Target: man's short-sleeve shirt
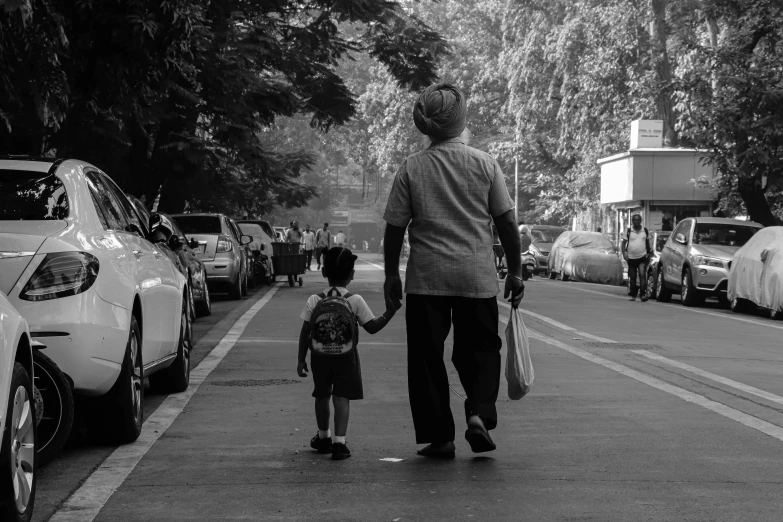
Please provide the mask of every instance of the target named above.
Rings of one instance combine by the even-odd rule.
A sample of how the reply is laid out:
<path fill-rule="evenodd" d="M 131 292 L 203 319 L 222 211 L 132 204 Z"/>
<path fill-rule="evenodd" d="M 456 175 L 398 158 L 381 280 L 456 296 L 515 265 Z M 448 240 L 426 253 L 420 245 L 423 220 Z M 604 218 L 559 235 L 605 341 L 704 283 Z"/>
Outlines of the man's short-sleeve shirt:
<path fill-rule="evenodd" d="M 384 216 L 385 222 L 398 227 L 408 227 L 410 242 L 410 257 L 407 265 L 405 289 L 407 293 L 429 295 L 442 295 L 485 298 L 497 295 L 499 287 L 493 258 L 491 220 L 514 208 L 498 163 L 491 156 L 467 146 L 458 138 L 432 144 L 429 148 L 408 157 L 400 168 L 392 187 Z"/>
<path fill-rule="evenodd" d="M 361 326 L 374 319 L 374 315 L 369 307 L 361 296 L 356 294 L 352 294 L 346 299 L 355 315 L 360 326 Z M 321 299 L 320 294 L 310 296 L 300 316 L 302 320 L 309 322 L 316 305 Z M 335 287 L 341 296 L 349 292 L 345 287 Z M 328 295 L 331 288 L 326 288 L 323 293 Z"/>

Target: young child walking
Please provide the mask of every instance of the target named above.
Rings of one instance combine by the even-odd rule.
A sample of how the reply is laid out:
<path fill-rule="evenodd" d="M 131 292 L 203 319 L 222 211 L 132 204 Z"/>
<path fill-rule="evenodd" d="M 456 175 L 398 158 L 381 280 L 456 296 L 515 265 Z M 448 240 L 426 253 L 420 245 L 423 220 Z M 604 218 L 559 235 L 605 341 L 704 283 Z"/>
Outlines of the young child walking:
<path fill-rule="evenodd" d="M 308 367 L 306 361 L 307 351 L 311 351 L 311 363 L 314 385 L 315 410 L 318 432 L 310 441 L 311 447 L 321 453 L 332 453 L 332 460 L 343 460 L 350 457 L 351 453 L 346 444 L 346 436 L 349 418 L 350 401 L 363 399 L 363 390 L 359 357 L 357 348 L 358 338 L 358 324 L 372 335 L 383 329 L 397 311 L 388 309 L 379 317 L 375 317 L 369 307 L 360 295 L 350 293 L 346 288 L 354 278 L 354 267 L 357 257 L 348 248 L 334 247 L 325 252 L 323 274 L 328 280 L 329 286 L 324 292 L 311 296 L 308 300 L 301 315 L 304 322 L 300 334 L 297 372 L 300 377 L 307 377 Z M 334 442 L 330 430 L 330 398 L 334 405 Z"/>

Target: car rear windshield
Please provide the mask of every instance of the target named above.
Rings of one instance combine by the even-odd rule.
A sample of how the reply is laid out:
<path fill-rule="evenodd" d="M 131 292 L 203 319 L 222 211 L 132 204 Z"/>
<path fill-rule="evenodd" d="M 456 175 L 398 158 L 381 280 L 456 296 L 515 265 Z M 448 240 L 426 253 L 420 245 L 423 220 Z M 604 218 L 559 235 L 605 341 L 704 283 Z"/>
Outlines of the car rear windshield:
<path fill-rule="evenodd" d="M 263 238 L 264 232 L 262 228 L 259 224 L 247 223 L 237 223 L 242 233 L 253 237 L 255 241 L 261 241 Z"/>
<path fill-rule="evenodd" d="M 531 229 L 530 233 L 533 243 L 554 243 L 559 236 L 563 233 L 563 230 L 555 230 L 535 229 Z"/>
<path fill-rule="evenodd" d="M 66 218 L 69 214 L 68 198 L 62 181 L 53 174 L 31 171 L 3 169 L 0 172 L 0 220 L 57 220 Z"/>
<path fill-rule="evenodd" d="M 739 225 L 731 223 L 697 223 L 693 238 L 693 244 L 731 246 L 742 247 L 760 228 L 743 225 Z"/>
<path fill-rule="evenodd" d="M 185 234 L 219 234 L 222 232 L 220 220 L 219 216 L 209 216 L 195 215 L 189 216 L 178 216 L 174 218 L 176 222 Z"/>

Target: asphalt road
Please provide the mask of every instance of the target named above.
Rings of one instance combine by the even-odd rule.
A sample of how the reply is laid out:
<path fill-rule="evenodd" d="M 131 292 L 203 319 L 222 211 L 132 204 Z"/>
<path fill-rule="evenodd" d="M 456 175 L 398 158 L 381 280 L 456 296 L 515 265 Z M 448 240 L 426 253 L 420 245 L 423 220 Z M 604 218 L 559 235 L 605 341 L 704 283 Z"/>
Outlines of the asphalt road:
<path fill-rule="evenodd" d="M 323 289 L 324 281 L 316 273 L 306 275 L 304 287 L 266 287 L 240 303 L 216 302 L 216 315 L 199 323 L 191 388 L 178 396 L 147 397 L 145 429 L 139 442 L 119 448 L 97 446 L 84 439 L 40 472 L 35 520 L 387 520 L 781 520 L 781 456 L 783 445 L 783 324 L 756 315 L 736 315 L 709 301 L 704 308 L 688 309 L 675 300 L 669 304 L 629 302 L 623 288 L 534 279 L 529 282 L 522 310 L 529 330 L 536 376 L 532 392 L 520 401 L 508 401 L 502 380 L 498 428 L 492 432 L 498 451 L 474 457 L 458 429 L 456 460 L 432 461 L 416 455 L 407 397 L 404 310 L 378 335 L 361 334 L 360 347 L 366 400 L 353 402 L 347 443 L 355 456 L 339 463 L 311 452 L 308 443 L 315 430 L 310 380 L 296 377 L 296 341 L 301 322 L 298 317 L 308 296 Z M 383 310 L 381 257 L 362 256 L 351 291 L 362 295 L 377 315 Z M 463 391 L 451 367 L 452 409 L 459 416 Z M 499 332 L 503 333 L 509 310 L 502 306 Z"/>

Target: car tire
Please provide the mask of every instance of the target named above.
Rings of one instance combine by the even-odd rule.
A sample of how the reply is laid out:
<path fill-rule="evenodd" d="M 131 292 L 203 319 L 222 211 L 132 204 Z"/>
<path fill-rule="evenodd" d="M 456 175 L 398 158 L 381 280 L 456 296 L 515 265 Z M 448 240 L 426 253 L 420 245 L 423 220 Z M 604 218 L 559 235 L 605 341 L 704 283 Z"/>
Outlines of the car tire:
<path fill-rule="evenodd" d="M 663 272 L 662 267 L 657 271 L 656 282 L 656 294 L 655 292 L 656 301 L 664 303 L 671 301 L 672 293 L 670 289 L 666 287 L 663 277 Z"/>
<path fill-rule="evenodd" d="M 189 311 L 185 309 L 187 304 L 183 301 L 183 309 L 181 315 L 181 325 L 176 358 L 173 364 L 166 368 L 150 375 L 150 385 L 157 391 L 168 393 L 180 393 L 186 390 L 189 385 L 189 380 L 191 356 L 193 343 L 192 338 L 192 324 L 189 319 Z"/>
<path fill-rule="evenodd" d="M 697 306 L 703 302 L 703 298 L 693 284 L 692 275 L 690 268 L 686 268 L 683 272 L 681 294 L 683 305 L 690 307 Z"/>
<path fill-rule="evenodd" d="M 35 420 L 35 404 L 33 387 L 29 374 L 20 363 L 14 362 L 11 378 L 11 387 L 7 407 L 7 420 L 5 424 L 0 451 L 0 510 L 0 520 L 14 522 L 28 522 L 32 519 L 36 492 L 38 459 L 37 450 L 37 428 Z M 14 478 L 22 480 L 25 487 L 17 491 L 14 486 Z M 17 440 L 21 445 L 14 444 Z"/>
<path fill-rule="evenodd" d="M 237 276 L 236 281 L 232 283 L 229 289 L 229 297 L 233 300 L 237 300 L 241 299 L 242 295 L 242 283 L 241 279 L 242 279 L 241 271 Z"/>
<path fill-rule="evenodd" d="M 36 408 L 38 467 L 42 467 L 52 459 L 62 448 L 68 440 L 73 426 L 74 416 L 74 401 L 71 383 L 57 365 L 48 356 L 36 349 L 33 353 L 34 375 L 34 385 L 33 390 Z"/>
<path fill-rule="evenodd" d="M 141 332 L 136 317 L 132 315 L 129 335 L 120 375 L 111 392 L 113 400 L 107 406 L 107 415 L 110 420 L 108 427 L 110 438 L 119 443 L 129 443 L 135 441 L 140 435 L 143 423 L 144 389 L 143 383 L 144 379 L 143 368 Z"/>
<path fill-rule="evenodd" d="M 732 312 L 737 313 L 747 313 L 753 310 L 755 306 L 751 301 L 742 298 L 736 297 L 730 301 L 730 308 Z"/>
<path fill-rule="evenodd" d="M 783 313 L 781 313 L 781 310 L 777 309 L 769 309 L 768 311 L 769 317 L 771 320 L 775 320 L 775 321 L 779 320 L 783 317 Z"/>
<path fill-rule="evenodd" d="M 557 275 L 555 272 L 549 271 L 546 274 L 549 279 L 552 280 L 556 279 Z"/>
<path fill-rule="evenodd" d="M 196 304 L 196 308 L 197 316 L 201 317 L 205 317 L 211 315 L 211 299 L 209 289 L 206 283 L 206 276 L 204 273 L 202 295 L 202 299 Z"/>
<path fill-rule="evenodd" d="M 558 275 L 559 280 L 565 282 L 569 281 L 569 277 L 565 272 L 561 271 Z"/>

